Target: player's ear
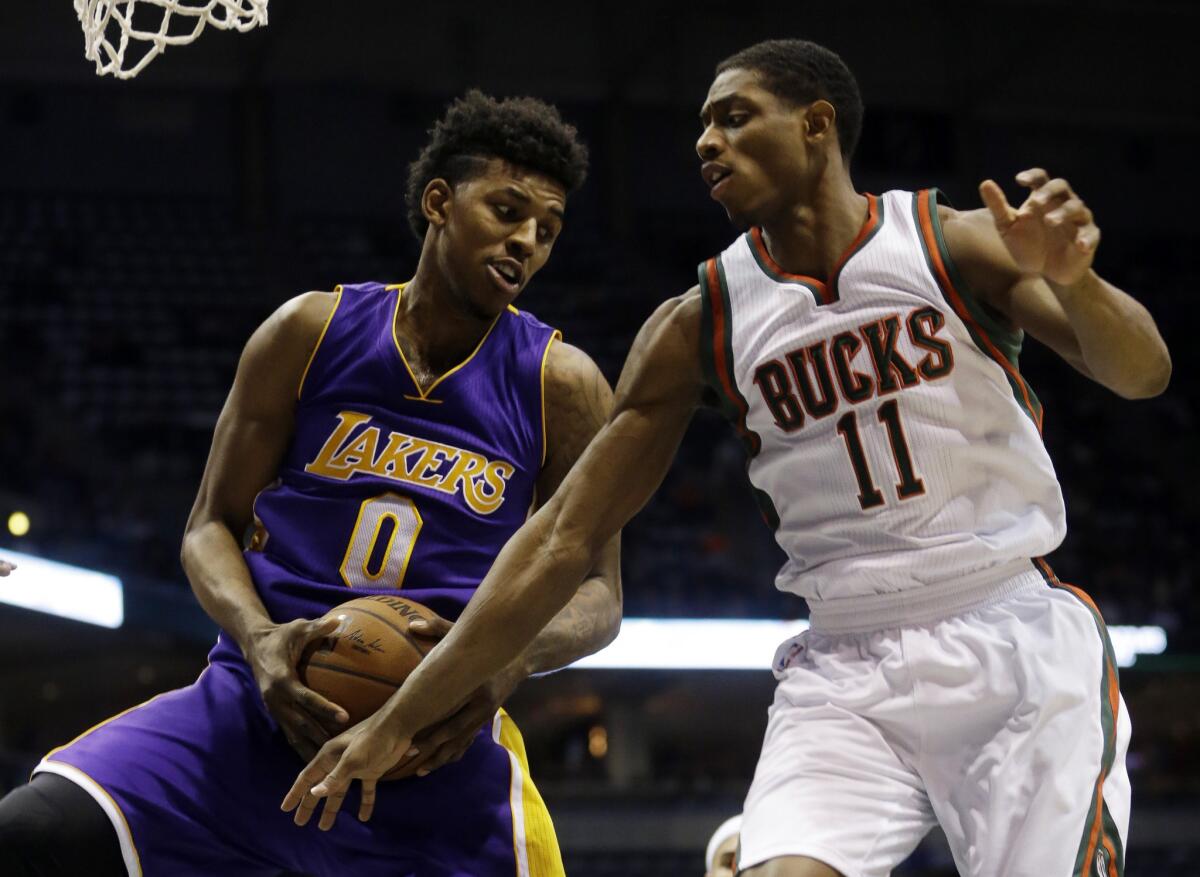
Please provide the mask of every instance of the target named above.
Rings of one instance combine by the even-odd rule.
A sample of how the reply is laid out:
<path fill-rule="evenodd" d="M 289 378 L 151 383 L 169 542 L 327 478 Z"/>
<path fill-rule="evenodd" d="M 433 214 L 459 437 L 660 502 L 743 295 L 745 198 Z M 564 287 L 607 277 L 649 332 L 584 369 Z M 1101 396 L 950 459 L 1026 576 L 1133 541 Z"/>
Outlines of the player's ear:
<path fill-rule="evenodd" d="M 811 142 L 817 143 L 829 139 L 835 135 L 836 127 L 836 109 L 829 101 L 818 99 L 809 105 L 805 113 L 805 137 Z"/>
<path fill-rule="evenodd" d="M 435 178 L 428 183 L 422 195 L 421 204 L 423 214 L 431 226 L 440 227 L 444 226 L 447 221 L 451 202 L 453 198 L 453 189 L 449 182 L 442 178 Z"/>

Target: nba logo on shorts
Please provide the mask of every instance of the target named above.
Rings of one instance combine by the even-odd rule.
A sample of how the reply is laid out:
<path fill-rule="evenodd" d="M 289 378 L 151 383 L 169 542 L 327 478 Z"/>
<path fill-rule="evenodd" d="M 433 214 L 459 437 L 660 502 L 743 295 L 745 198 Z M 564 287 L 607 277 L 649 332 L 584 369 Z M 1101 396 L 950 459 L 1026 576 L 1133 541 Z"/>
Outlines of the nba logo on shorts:
<path fill-rule="evenodd" d="M 1095 872 L 1098 877 L 1104 877 L 1107 873 L 1108 858 L 1105 849 L 1099 849 L 1096 854 L 1095 863 Z"/>

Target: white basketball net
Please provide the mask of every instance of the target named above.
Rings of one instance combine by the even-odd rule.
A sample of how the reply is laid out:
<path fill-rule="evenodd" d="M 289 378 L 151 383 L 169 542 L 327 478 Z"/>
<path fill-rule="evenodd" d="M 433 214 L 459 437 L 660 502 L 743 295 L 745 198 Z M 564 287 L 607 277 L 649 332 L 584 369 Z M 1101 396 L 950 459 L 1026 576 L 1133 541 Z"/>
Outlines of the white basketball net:
<path fill-rule="evenodd" d="M 74 0 L 74 5 L 85 35 L 85 56 L 96 64 L 97 75 L 111 74 L 120 79 L 132 79 L 170 45 L 185 45 L 195 40 L 208 24 L 222 30 L 248 31 L 259 25 L 267 25 L 269 0 Z"/>

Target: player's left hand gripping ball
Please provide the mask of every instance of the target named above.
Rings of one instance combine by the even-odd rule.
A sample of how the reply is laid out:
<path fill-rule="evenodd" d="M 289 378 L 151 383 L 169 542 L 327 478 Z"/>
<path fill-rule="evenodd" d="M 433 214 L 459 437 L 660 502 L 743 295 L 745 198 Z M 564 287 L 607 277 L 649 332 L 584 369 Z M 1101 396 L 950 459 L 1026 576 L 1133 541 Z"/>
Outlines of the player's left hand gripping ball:
<path fill-rule="evenodd" d="M 325 743 L 315 757 L 298 776 L 282 803 L 283 811 L 295 810 L 294 822 L 302 827 L 307 824 L 321 799 L 326 799 L 318 825 L 321 830 L 330 830 L 353 781 L 361 779 L 362 787 L 358 819 L 365 822 L 371 817 L 375 802 L 377 781 L 411 749 L 411 735 L 398 736 L 380 723 L 378 713 Z"/>
<path fill-rule="evenodd" d="M 1015 181 L 1032 191 L 1020 208 L 1012 208 L 998 184 L 988 179 L 979 186 L 980 195 L 991 213 L 1000 236 L 1022 272 L 1040 275 L 1052 282 L 1064 286 L 1075 284 L 1087 275 L 1100 240 L 1100 232 L 1093 220 L 1093 214 L 1064 178 L 1051 179 L 1046 170 L 1035 168 L 1019 172 Z"/>

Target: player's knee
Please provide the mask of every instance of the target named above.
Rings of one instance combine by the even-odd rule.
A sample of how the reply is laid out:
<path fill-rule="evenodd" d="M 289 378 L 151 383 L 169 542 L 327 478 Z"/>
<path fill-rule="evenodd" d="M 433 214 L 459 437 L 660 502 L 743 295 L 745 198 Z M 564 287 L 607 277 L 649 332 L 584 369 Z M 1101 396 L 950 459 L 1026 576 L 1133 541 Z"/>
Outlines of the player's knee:
<path fill-rule="evenodd" d="M 47 821 L 39 818 L 40 809 L 23 786 L 16 789 L 0 800 L 0 860 L 5 861 L 5 872 L 21 877 L 40 877 L 54 872 L 47 870 L 47 852 L 52 848 L 53 838 L 49 836 Z"/>
<path fill-rule="evenodd" d="M 105 814 L 85 792 L 66 780 L 39 775 L 32 783 L 19 787 L 0 800 L 0 859 L 4 864 L 3 874 L 15 877 L 74 877 L 84 872 L 96 877 L 125 874 L 116 836 Z"/>

